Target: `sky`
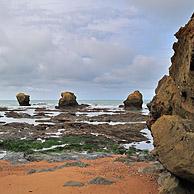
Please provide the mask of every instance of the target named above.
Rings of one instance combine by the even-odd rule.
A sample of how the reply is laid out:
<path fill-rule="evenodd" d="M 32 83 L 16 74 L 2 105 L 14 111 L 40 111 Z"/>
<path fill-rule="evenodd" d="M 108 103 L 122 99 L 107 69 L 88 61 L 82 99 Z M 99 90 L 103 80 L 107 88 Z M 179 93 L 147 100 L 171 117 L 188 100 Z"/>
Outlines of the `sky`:
<path fill-rule="evenodd" d="M 15 99 L 16 92 L 25 92 L 31 95 L 31 99 L 59 99 L 61 91 L 71 91 L 75 93 L 78 99 L 125 99 L 129 93 L 135 90 L 140 90 L 143 94 L 145 99 L 152 99 L 158 81 L 163 75 L 168 73 L 168 69 L 171 64 L 170 58 L 173 54 L 172 45 L 176 40 L 174 34 L 180 27 L 185 25 L 191 16 L 194 8 L 194 0 L 77 0 L 0 0 L 0 94 L 0 99 Z"/>

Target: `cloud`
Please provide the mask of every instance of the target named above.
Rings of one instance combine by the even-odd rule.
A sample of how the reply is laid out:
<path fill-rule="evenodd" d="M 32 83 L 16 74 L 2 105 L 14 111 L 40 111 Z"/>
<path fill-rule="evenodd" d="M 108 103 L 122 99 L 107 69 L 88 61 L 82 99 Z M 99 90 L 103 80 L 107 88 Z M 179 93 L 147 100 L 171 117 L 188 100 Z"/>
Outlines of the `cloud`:
<path fill-rule="evenodd" d="M 70 1 L 66 0 L 35 0 L 31 1 L 21 0 L 16 1 L 8 0 L 2 0 L 0 3 L 0 68 L 0 89 L 4 92 L 0 94 L 0 98 L 10 98 L 10 96 L 14 96 L 17 91 L 23 90 L 32 94 L 33 98 L 55 98 L 61 90 L 72 90 L 79 93 L 82 98 L 104 98 L 110 95 L 113 98 L 121 98 L 125 93 L 136 89 L 153 91 L 157 81 L 166 70 L 169 65 L 168 61 L 171 42 L 168 37 L 173 34 L 172 31 L 162 27 L 161 22 L 164 25 L 169 22 L 174 27 L 172 20 L 167 21 L 171 14 L 170 10 L 173 9 L 174 1 L 170 0 L 168 4 L 163 1 L 141 1 L 123 0 L 119 1 L 113 0 L 96 1 L 92 0 L 74 0 Z M 189 11 L 184 14 L 182 10 L 179 16 L 178 12 L 182 5 L 184 9 L 194 4 L 189 0 L 185 5 L 180 1 L 176 1 L 175 15 L 179 18 L 187 15 Z M 165 18 L 158 23 L 154 23 L 152 18 L 163 17 Z M 166 9 L 167 14 L 163 14 Z M 156 70 L 160 68 L 160 72 Z"/>
<path fill-rule="evenodd" d="M 147 56 L 137 55 L 133 60 L 131 64 L 129 64 L 124 68 L 113 69 L 112 71 L 104 73 L 104 74 L 99 77 L 95 78 L 95 82 L 98 83 L 104 84 L 108 87 L 115 84 L 119 87 L 123 85 L 124 87 L 133 88 L 153 88 L 157 78 L 159 77 L 161 73 L 153 70 L 157 67 L 157 68 L 161 68 L 162 66 L 158 63 L 156 59 Z M 124 83 L 123 79 L 124 80 L 126 81 Z"/>

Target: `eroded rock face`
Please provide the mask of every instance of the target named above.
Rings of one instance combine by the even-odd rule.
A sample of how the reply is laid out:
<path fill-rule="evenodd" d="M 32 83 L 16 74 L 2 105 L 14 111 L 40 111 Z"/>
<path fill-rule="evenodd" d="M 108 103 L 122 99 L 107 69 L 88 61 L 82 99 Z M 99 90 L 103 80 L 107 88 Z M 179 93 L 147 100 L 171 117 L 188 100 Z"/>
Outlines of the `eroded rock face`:
<path fill-rule="evenodd" d="M 134 92 L 128 96 L 128 98 L 122 103 L 124 103 L 124 107 L 128 109 L 142 109 L 143 102 L 143 98 L 142 94 L 138 91 L 136 91 Z"/>
<path fill-rule="evenodd" d="M 180 28 L 176 35 L 178 42 L 174 43 L 173 48 L 175 52 L 171 60 L 173 65 L 170 67 L 169 76 L 164 76 L 159 82 L 158 86 L 156 90 L 156 94 L 149 106 L 150 111 L 152 119 L 157 120 L 161 115 L 168 114 L 178 115 L 184 118 L 194 119 L 194 18 L 192 18 L 185 27 Z"/>
<path fill-rule="evenodd" d="M 18 93 L 16 96 L 17 99 L 20 106 L 30 106 L 30 96 L 24 93 Z"/>
<path fill-rule="evenodd" d="M 175 35 L 178 40 L 173 46 L 175 53 L 171 60 L 172 64 L 169 70 L 169 76 L 165 76 L 160 80 L 156 90 L 156 94 L 148 107 L 150 111 L 150 118 L 147 122 L 148 127 L 151 129 L 154 139 L 155 151 L 156 155 L 162 164 L 173 174 L 189 183 L 194 181 L 194 126 L 193 122 L 194 118 L 194 18 L 192 17 L 190 21 L 175 34 Z M 194 189 L 191 193 L 194 193 Z"/>
<path fill-rule="evenodd" d="M 72 107 L 78 106 L 78 102 L 76 101 L 76 97 L 74 93 L 70 92 L 62 92 L 61 95 L 61 99 L 59 101 L 59 108 Z"/>

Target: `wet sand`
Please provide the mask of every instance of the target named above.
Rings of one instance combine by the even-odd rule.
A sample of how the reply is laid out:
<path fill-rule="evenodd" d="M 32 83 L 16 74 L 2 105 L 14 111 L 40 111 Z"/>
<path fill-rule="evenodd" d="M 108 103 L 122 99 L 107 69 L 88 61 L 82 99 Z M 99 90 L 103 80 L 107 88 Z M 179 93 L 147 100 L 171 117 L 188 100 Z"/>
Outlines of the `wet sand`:
<path fill-rule="evenodd" d="M 55 170 L 51 172 L 44 172 L 40 173 L 28 174 L 27 172 L 32 169 L 46 169 L 51 168 L 62 165 L 64 163 L 50 163 L 42 161 L 40 162 L 36 162 L 19 165 L 12 165 L 8 162 L 4 161 L 0 161 L 0 194 L 25 194 L 29 193 L 42 194 L 158 194 L 158 188 L 157 181 L 155 176 L 150 174 L 144 174 L 138 173 L 138 169 L 151 165 L 149 163 L 143 162 L 137 162 L 130 165 L 130 166 L 120 162 L 115 162 L 115 160 L 118 156 L 113 157 L 104 158 L 93 160 L 81 160 L 85 163 L 90 165 L 84 168 L 76 167 L 65 167 L 61 169 Z M 97 177 L 103 177 L 107 179 L 116 182 L 110 185 L 92 185 L 87 182 Z M 80 187 L 63 187 L 64 183 L 70 181 L 76 181 L 84 183 L 84 186 Z"/>

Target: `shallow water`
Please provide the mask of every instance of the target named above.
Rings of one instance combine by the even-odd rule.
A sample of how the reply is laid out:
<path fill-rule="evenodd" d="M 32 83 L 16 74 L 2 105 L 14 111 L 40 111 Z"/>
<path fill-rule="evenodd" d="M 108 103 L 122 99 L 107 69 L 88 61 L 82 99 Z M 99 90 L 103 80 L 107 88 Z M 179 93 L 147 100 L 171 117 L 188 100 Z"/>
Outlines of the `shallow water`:
<path fill-rule="evenodd" d="M 150 143 L 147 143 L 147 141 L 138 142 L 134 142 L 129 144 L 123 144 L 124 147 L 128 149 L 130 147 L 135 147 L 137 149 L 144 150 L 148 150 L 150 151 L 154 149 L 153 142 L 153 138 L 151 134 L 150 129 L 149 131 L 146 127 L 145 129 L 141 130 L 141 133 L 143 133 L 143 135 L 149 139 Z"/>
<path fill-rule="evenodd" d="M 61 145 L 55 145 L 48 148 L 43 148 L 39 150 L 34 149 L 36 150 L 33 151 L 38 152 L 51 150 L 58 148 L 62 148 L 68 145 L 69 144 L 63 144 Z"/>
<path fill-rule="evenodd" d="M 78 112 L 77 111 L 76 116 L 82 115 L 86 115 L 87 117 L 91 117 L 98 116 L 106 114 L 106 115 L 110 115 L 119 114 L 116 112 L 108 112 L 104 111 L 102 112 L 94 112 L 96 111 L 92 112 L 93 111 L 89 112 Z M 118 111 L 117 109 L 116 111 Z"/>
<path fill-rule="evenodd" d="M 145 121 L 131 122 L 111 122 L 113 121 L 107 122 L 102 122 L 96 121 L 92 122 L 88 121 L 82 121 L 80 122 L 85 123 L 93 125 L 99 125 L 103 124 L 114 125 L 118 125 L 133 124 L 141 124 L 139 123 L 144 124 L 147 123 Z"/>
<path fill-rule="evenodd" d="M 6 151 L 0 151 L 0 159 L 4 158 L 6 155 Z"/>
<path fill-rule="evenodd" d="M 11 123 L 26 123 L 36 125 L 45 123 L 43 124 L 47 124 L 48 118 L 41 118 L 41 120 L 45 120 L 45 122 L 35 122 L 38 120 L 34 118 L 10 118 L 6 117 L 5 112 L 3 112 L 0 114 L 4 117 L 0 117 L 0 122 Z M 51 123 L 49 122 L 49 124 L 53 124 Z"/>
<path fill-rule="evenodd" d="M 83 104 L 87 104 L 91 105 L 94 108 L 110 108 L 108 109 L 114 108 L 112 109 L 118 108 L 118 106 L 123 104 L 123 101 L 121 100 L 78 100 L 78 103 Z M 53 108 L 53 110 L 58 103 L 58 101 L 57 100 L 31 100 L 31 107 L 40 107 Z M 18 103 L 16 100 L 0 100 L 0 107 L 5 107 L 14 108 L 19 108 Z M 145 109 L 146 108 L 146 104 L 151 100 L 144 100 L 143 108 Z M 26 107 L 19 107 L 22 109 L 28 108 Z"/>

